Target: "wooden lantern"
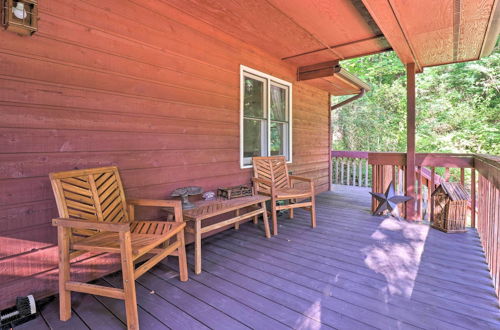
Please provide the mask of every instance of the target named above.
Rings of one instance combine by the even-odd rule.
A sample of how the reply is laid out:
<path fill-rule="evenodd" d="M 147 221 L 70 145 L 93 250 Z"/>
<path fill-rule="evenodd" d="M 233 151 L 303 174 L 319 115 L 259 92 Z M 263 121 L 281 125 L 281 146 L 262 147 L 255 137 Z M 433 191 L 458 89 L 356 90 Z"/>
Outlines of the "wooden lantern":
<path fill-rule="evenodd" d="M 452 233 L 465 232 L 466 230 L 467 213 L 468 203 L 470 198 L 468 193 L 460 183 L 443 182 L 432 194 L 432 201 L 434 205 L 433 222 L 432 227 L 447 233 Z"/>
<path fill-rule="evenodd" d="M 2 23 L 7 30 L 22 35 L 28 36 L 37 31 L 37 23 L 38 15 L 37 0 L 2 0 Z"/>

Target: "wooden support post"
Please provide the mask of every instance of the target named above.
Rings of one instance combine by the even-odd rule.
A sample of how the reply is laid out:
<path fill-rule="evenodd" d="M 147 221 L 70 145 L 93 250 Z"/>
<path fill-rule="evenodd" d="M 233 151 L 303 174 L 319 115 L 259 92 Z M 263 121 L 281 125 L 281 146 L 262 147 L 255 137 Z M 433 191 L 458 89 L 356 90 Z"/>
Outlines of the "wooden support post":
<path fill-rule="evenodd" d="M 465 180 L 465 170 L 464 168 L 460 168 L 460 182 L 462 186 L 464 186 Z"/>
<path fill-rule="evenodd" d="M 416 119 L 415 102 L 415 94 L 416 90 L 415 81 L 415 63 L 409 63 L 407 66 L 407 144 L 406 167 L 406 196 L 414 198 L 406 203 L 406 218 L 409 220 L 416 220 L 415 209 L 415 123 Z"/>

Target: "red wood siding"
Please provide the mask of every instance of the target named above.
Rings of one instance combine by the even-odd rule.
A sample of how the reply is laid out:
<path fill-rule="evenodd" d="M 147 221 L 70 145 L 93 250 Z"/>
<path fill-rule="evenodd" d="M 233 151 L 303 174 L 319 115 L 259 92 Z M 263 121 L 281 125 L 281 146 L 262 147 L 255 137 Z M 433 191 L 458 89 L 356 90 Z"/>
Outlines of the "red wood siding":
<path fill-rule="evenodd" d="M 295 82 L 295 68 L 158 1 L 124 2 L 117 0 L 109 0 L 105 3 L 113 10 L 102 10 L 100 0 L 72 2 L 41 1 L 39 31 L 31 37 L 22 37 L 0 30 L 0 224 L 0 309 L 13 304 L 15 296 L 34 292 L 41 296 L 55 291 L 56 278 L 55 230 L 50 225 L 51 218 L 57 215 L 48 176 L 48 172 L 109 165 L 119 165 L 128 197 L 166 198 L 175 187 L 197 184 L 207 189 L 249 182 L 251 170 L 241 170 L 239 164 L 239 65 L 243 64 L 293 83 L 293 174 L 314 177 L 318 193 L 328 189 L 328 161 L 330 156 L 328 130 L 328 94 L 304 83 Z M 82 262 L 93 265 L 90 276 L 96 276 L 110 267 L 98 267 L 110 258 L 91 258 Z"/>

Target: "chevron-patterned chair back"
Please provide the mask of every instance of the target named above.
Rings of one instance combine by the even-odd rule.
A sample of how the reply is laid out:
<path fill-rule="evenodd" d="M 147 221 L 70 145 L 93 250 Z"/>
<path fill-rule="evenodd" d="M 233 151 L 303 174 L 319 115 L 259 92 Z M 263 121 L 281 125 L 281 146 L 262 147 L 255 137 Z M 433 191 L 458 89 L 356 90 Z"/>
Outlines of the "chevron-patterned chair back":
<path fill-rule="evenodd" d="M 129 222 L 126 205 L 126 201 L 119 173 L 117 167 L 104 167 L 102 168 L 86 169 L 55 173 L 51 173 L 50 177 L 60 217 L 73 219 L 120 223 Z M 95 231 L 85 230 L 73 230 L 73 232 L 85 235 L 89 235 L 95 233 Z"/>
<path fill-rule="evenodd" d="M 254 177 L 252 179 L 255 193 L 266 195 L 271 197 L 271 211 L 273 226 L 273 234 L 278 235 L 277 215 L 277 211 L 285 210 L 289 210 L 289 217 L 293 218 L 295 208 L 302 208 L 308 210 L 311 214 L 311 227 L 316 227 L 315 207 L 314 186 L 313 180 L 308 178 L 293 175 L 289 175 L 285 156 L 271 156 L 269 157 L 252 157 L 253 163 Z M 302 183 L 302 186 L 307 185 L 307 187 L 297 187 L 295 183 Z"/>
<path fill-rule="evenodd" d="M 263 179 L 269 181 L 273 182 L 276 188 L 290 188 L 290 183 L 287 165 L 286 160 L 284 156 L 272 156 L 270 157 L 253 157 L 254 177 Z M 271 187 L 263 183 L 258 183 L 258 190 L 262 192 L 270 193 Z"/>
<path fill-rule="evenodd" d="M 180 281 L 188 281 L 188 275 L 184 233 L 185 225 L 182 216 L 181 202 L 177 200 L 159 200 L 137 199 L 126 200 L 118 169 L 116 166 L 51 173 L 50 178 L 60 217 L 52 220 L 52 224 L 58 228 L 60 320 L 65 321 L 71 317 L 71 292 L 78 292 L 104 296 L 124 300 L 128 329 L 139 329 L 139 325 L 135 281 L 155 265 L 168 256 L 174 254 L 179 257 Z M 98 253 L 112 253 L 119 254 L 123 280 L 123 289 L 75 281 L 71 275 L 71 260 L 85 252 Z M 142 221 L 135 219 L 135 207 L 143 207 L 172 208 L 175 215 L 175 221 Z M 93 277 L 103 271 L 91 270 L 86 276 Z M 146 261 L 139 266 L 134 267 L 141 257 Z M 112 270 L 115 265 L 110 264 L 107 270 Z"/>

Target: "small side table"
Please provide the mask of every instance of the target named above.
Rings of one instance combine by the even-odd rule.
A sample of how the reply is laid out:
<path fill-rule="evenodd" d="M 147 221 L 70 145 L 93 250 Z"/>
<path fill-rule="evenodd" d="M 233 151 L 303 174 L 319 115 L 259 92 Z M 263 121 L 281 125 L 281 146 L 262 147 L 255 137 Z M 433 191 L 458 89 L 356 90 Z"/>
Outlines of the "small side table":
<path fill-rule="evenodd" d="M 195 208 L 182 211 L 183 215 L 184 221 L 194 221 L 195 249 L 195 273 L 200 274 L 202 269 L 201 262 L 201 242 L 202 234 L 208 232 L 233 224 L 235 225 L 235 229 L 239 229 L 239 223 L 245 219 L 252 218 L 256 219 L 262 213 L 264 224 L 266 238 L 271 238 L 266 206 L 266 201 L 270 200 L 269 196 L 257 195 L 244 197 L 228 200 L 219 198 L 215 200 L 207 201 L 199 201 L 195 202 Z M 235 216 L 229 219 L 205 226 L 202 225 L 203 220 L 227 213 L 235 211 Z M 241 214 L 241 210 L 245 208 L 250 208 L 251 210 L 245 213 Z"/>

